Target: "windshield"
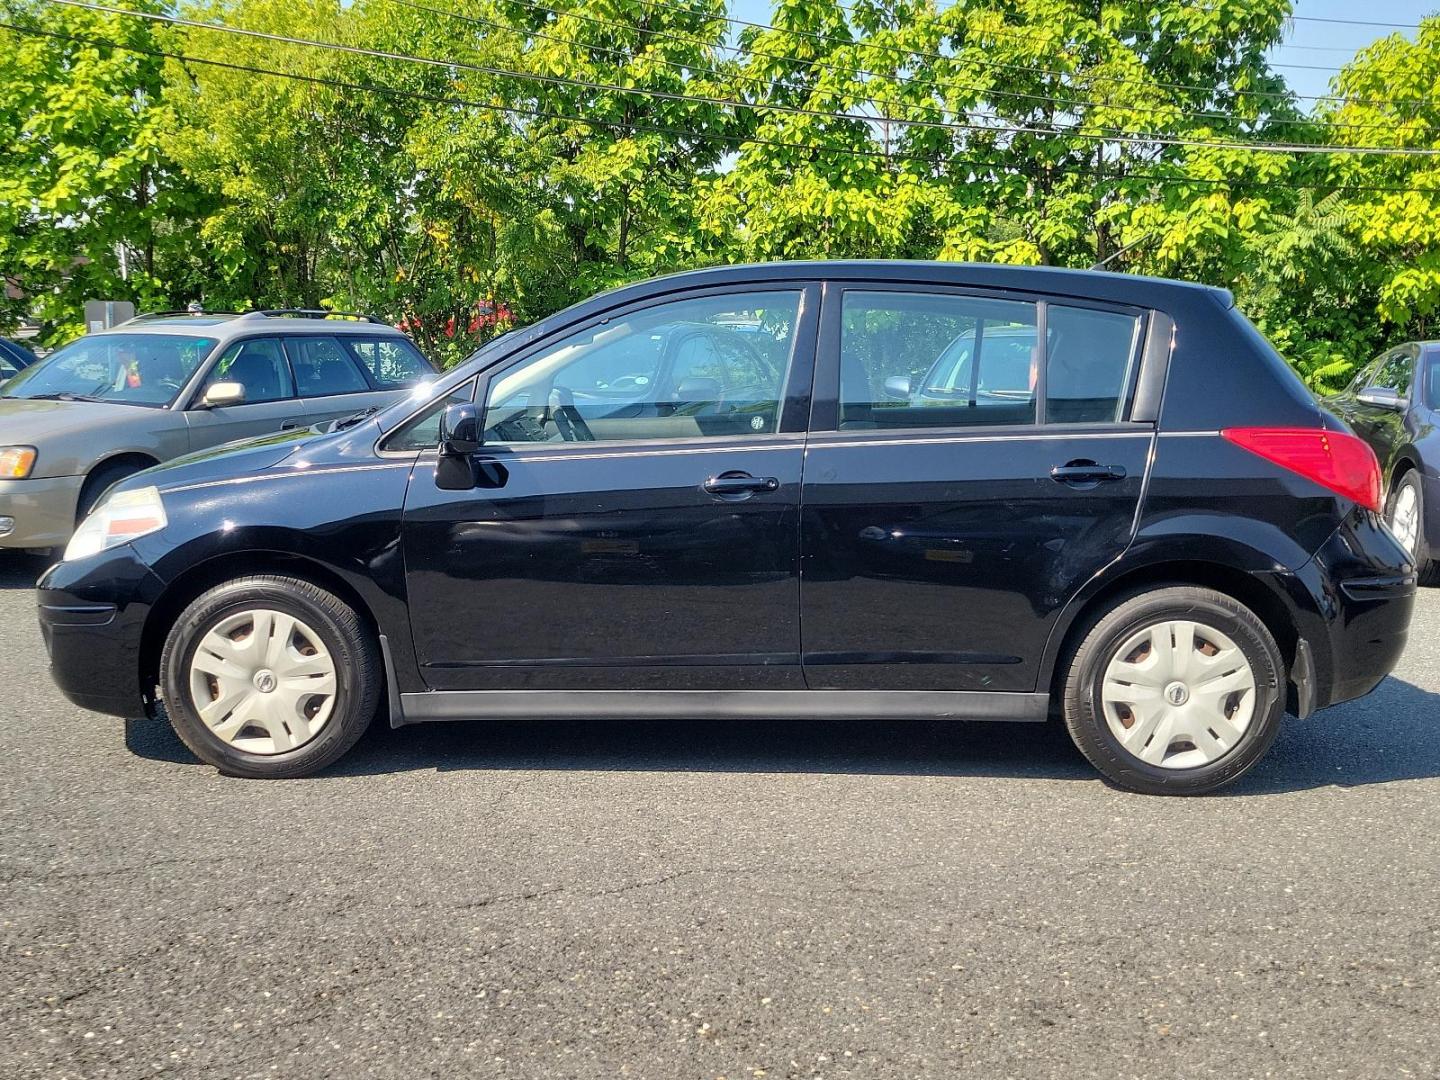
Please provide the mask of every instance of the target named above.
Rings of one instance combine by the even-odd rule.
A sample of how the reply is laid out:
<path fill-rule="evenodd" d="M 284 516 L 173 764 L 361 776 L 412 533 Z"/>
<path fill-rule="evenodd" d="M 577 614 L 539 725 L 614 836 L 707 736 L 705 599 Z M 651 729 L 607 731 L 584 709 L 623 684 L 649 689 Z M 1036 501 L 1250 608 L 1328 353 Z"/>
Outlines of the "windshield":
<path fill-rule="evenodd" d="M 191 375 L 217 343 L 215 338 L 168 334 L 120 333 L 92 335 L 74 342 L 24 370 L 2 387 L 5 398 L 95 400 L 160 408 L 172 402 Z"/>

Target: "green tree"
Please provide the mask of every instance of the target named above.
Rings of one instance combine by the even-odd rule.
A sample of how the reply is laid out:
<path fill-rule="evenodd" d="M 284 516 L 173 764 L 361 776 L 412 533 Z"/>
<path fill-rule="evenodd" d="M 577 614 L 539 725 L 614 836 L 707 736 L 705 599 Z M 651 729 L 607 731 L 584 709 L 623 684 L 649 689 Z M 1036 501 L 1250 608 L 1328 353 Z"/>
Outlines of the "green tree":
<path fill-rule="evenodd" d="M 183 276 L 175 273 L 190 242 L 197 197 L 162 145 L 165 84 L 161 59 L 92 42 L 115 42 L 139 50 L 155 50 L 156 40 L 149 23 L 114 15 L 7 0 L 3 20 L 40 32 L 29 34 L 0 30 L 0 267 L 6 281 L 23 292 L 22 299 L 0 299 L 0 322 L 12 324 L 26 314 L 40 317 L 50 341 L 71 336 L 80 330 L 80 309 L 85 299 L 128 299 L 148 308 L 188 299 Z"/>

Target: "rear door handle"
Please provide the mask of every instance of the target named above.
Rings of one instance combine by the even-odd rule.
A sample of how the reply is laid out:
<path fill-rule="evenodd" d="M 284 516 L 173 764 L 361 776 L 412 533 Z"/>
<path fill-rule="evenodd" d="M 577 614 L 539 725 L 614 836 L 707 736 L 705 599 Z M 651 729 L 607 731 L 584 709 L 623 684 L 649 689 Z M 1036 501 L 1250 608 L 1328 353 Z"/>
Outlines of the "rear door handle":
<path fill-rule="evenodd" d="M 1077 461 L 1054 467 L 1050 470 L 1050 477 L 1057 482 L 1068 485 L 1081 486 L 1123 480 L 1127 474 L 1124 466 L 1112 465 L 1099 465 L 1092 462 L 1081 462 Z"/>
<path fill-rule="evenodd" d="M 775 492 L 781 487 L 777 477 L 755 477 L 743 472 L 727 472 L 706 479 L 701 486 L 708 493 L 719 497 L 744 498 L 756 493 Z"/>

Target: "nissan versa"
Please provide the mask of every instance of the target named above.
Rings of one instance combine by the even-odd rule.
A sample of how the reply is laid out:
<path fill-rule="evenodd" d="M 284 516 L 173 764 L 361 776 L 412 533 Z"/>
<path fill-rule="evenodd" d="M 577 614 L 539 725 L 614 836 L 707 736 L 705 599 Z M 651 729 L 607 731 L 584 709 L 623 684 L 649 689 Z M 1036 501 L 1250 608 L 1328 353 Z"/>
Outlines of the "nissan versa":
<path fill-rule="evenodd" d="M 417 397 L 334 433 L 298 432 L 183 459 L 121 481 L 87 518 L 39 587 L 40 614 L 58 685 L 78 705 L 117 715 L 163 710 L 196 755 L 232 775 L 293 778 L 340 757 L 379 711 L 393 725 L 474 717 L 936 718 L 1064 721 L 1082 753 L 1111 781 L 1142 792 L 1198 794 L 1237 778 L 1268 750 L 1286 709 L 1299 716 L 1370 692 L 1402 653 L 1416 585 L 1413 562 L 1379 517 L 1381 479 L 1374 453 L 1324 410 L 1221 290 L 1114 274 L 1013 267 L 881 262 L 734 266 L 673 276 L 612 291 L 493 342 Z"/>

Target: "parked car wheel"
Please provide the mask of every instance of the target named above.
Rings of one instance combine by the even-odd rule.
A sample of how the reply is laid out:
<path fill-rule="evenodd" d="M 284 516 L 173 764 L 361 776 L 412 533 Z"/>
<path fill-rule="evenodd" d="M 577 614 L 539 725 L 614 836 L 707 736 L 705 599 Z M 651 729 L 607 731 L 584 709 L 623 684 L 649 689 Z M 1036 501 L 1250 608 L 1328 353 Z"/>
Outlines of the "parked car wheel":
<path fill-rule="evenodd" d="M 1080 751 L 1103 775 L 1121 787 L 1149 794 L 1197 795 L 1211 792 L 1239 777 L 1266 752 L 1277 736 L 1283 712 L 1283 659 L 1269 630 L 1248 608 L 1222 593 L 1198 587 L 1163 587 L 1124 598 L 1098 619 L 1071 658 L 1064 687 L 1064 715 L 1068 730 Z"/>
<path fill-rule="evenodd" d="M 1432 558 L 1424 529 L 1425 509 L 1421 479 L 1418 473 L 1413 469 L 1404 473 L 1392 489 L 1387 506 L 1386 519 L 1392 530 L 1414 560 L 1421 584 L 1440 585 L 1440 567 Z"/>
<path fill-rule="evenodd" d="M 229 775 L 259 778 L 288 778 L 310 774 L 333 762 L 354 744 L 375 714 L 383 680 L 376 642 L 353 609 L 332 594 L 300 578 L 266 575 L 237 579 L 207 591 L 186 608 L 167 637 L 161 657 L 160 681 L 167 712 L 177 735 L 199 758 Z"/>

